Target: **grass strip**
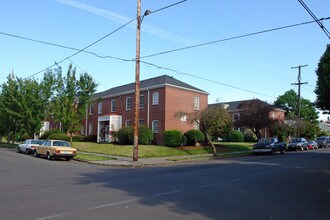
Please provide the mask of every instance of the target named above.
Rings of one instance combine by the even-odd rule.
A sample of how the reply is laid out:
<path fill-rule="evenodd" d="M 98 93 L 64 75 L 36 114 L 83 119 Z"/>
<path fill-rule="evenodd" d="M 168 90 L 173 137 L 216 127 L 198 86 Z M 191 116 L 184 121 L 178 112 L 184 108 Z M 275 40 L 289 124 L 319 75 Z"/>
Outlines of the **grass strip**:
<path fill-rule="evenodd" d="M 73 158 L 75 159 L 85 161 L 102 161 L 111 160 L 115 160 L 115 158 L 113 158 L 105 156 L 101 156 L 89 154 L 85 154 L 85 153 L 83 154 L 79 154 Z"/>

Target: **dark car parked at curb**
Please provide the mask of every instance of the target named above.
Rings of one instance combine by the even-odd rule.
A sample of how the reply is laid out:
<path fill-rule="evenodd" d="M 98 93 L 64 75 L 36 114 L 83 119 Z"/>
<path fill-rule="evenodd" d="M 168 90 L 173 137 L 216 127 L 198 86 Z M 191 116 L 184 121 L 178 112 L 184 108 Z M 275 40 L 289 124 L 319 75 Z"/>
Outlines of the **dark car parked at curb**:
<path fill-rule="evenodd" d="M 283 154 L 286 148 L 286 142 L 279 142 L 277 138 L 261 138 L 258 142 L 257 144 L 253 145 L 253 153 L 256 155 L 264 153 L 271 154 L 273 155 L 277 152 L 281 152 L 279 153 Z"/>
<path fill-rule="evenodd" d="M 293 138 L 289 145 L 288 146 L 288 150 L 299 150 L 303 151 L 304 150 L 308 150 L 308 143 L 306 139 L 304 138 Z"/>
<path fill-rule="evenodd" d="M 323 148 L 321 147 L 327 148 L 325 147 L 330 147 L 330 136 L 320 136 L 322 137 L 318 137 L 316 140 L 316 144 L 317 143 L 319 148 Z"/>

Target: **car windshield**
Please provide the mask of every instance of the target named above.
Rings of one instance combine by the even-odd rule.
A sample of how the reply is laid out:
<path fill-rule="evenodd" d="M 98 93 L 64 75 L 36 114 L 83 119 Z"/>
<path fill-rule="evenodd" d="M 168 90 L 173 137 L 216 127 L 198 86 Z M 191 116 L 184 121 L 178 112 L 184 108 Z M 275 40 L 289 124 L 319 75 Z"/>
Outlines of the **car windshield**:
<path fill-rule="evenodd" d="M 327 138 L 323 137 L 320 137 L 316 139 L 320 141 L 322 140 L 325 140 Z"/>
<path fill-rule="evenodd" d="M 43 143 L 39 140 L 31 140 L 31 144 L 40 144 Z"/>
<path fill-rule="evenodd" d="M 70 144 L 68 142 L 60 141 L 54 141 L 53 144 L 53 146 L 59 146 L 70 147 Z"/>
<path fill-rule="evenodd" d="M 292 143 L 298 143 L 303 141 L 299 138 L 296 138 L 292 140 Z"/>
<path fill-rule="evenodd" d="M 267 144 L 274 143 L 274 139 L 268 139 L 262 138 L 264 139 L 260 139 L 258 143 Z"/>

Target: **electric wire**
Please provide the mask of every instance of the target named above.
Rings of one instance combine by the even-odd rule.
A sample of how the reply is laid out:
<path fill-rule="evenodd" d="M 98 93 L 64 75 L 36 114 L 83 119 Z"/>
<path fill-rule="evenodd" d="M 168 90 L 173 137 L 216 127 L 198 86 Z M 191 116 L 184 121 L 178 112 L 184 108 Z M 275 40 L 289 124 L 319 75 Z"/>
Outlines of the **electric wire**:
<path fill-rule="evenodd" d="M 261 31 L 245 34 L 227 38 L 217 40 L 199 44 L 189 46 L 175 49 L 170 50 L 156 53 L 148 55 L 142 56 L 139 58 L 142 59 L 157 56 L 180 51 L 194 48 L 208 45 L 236 39 L 243 38 L 255 35 L 257 35 L 265 33 L 294 27 L 308 24 L 316 22 L 314 19 L 313 21 L 311 21 L 300 23 L 290 25 L 279 27 L 268 29 Z M 320 21 L 321 20 L 326 20 L 330 19 L 330 17 L 328 17 L 326 18 L 317 19 Z"/>
<path fill-rule="evenodd" d="M 317 18 L 314 14 L 303 1 L 304 0 L 298 0 L 299 2 L 304 8 L 311 16 L 314 20 L 320 27 L 330 40 L 330 33 L 324 26 Z"/>
<path fill-rule="evenodd" d="M 158 69 L 162 69 L 176 73 L 180 75 L 184 75 L 192 77 L 199 79 L 217 84 L 228 87 L 246 92 L 255 94 L 271 98 L 276 98 L 276 97 L 257 92 L 239 87 L 231 85 L 224 83 L 223 83 L 213 80 L 208 79 L 200 76 L 196 76 L 196 75 L 180 71 L 172 69 L 167 67 L 163 67 L 155 64 L 144 61 L 139 61 L 142 63 L 147 65 L 152 66 Z M 201 75 L 200 73 L 199 75 Z"/>
<path fill-rule="evenodd" d="M 111 32 L 99 39 L 90 44 L 82 49 L 79 50 L 75 53 L 70 56 L 65 58 L 58 62 L 54 62 L 56 63 L 52 65 L 27 77 L 25 78 L 30 78 L 49 69 L 69 59 L 85 50 L 90 47 L 94 45 L 102 40 L 118 31 L 128 25 L 136 19 L 132 19 L 132 20 L 128 22 Z"/>

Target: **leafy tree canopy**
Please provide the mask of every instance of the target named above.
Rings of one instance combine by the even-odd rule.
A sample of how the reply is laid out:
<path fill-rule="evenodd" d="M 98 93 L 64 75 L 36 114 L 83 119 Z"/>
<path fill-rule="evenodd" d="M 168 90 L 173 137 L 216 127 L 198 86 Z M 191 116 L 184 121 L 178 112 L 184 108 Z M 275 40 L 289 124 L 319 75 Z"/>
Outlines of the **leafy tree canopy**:
<path fill-rule="evenodd" d="M 315 92 L 317 96 L 316 102 L 316 106 L 322 110 L 323 110 L 330 113 L 330 61 L 330 44 L 328 44 L 326 50 L 320 59 L 317 70 L 316 69 L 317 80 Z"/>
<path fill-rule="evenodd" d="M 279 96 L 277 99 L 274 103 L 274 105 L 286 111 L 286 118 L 289 119 L 293 120 L 298 118 L 298 96 L 296 92 L 292 89 Z M 300 103 L 300 113 L 301 119 L 306 120 L 313 122 L 316 122 L 318 118 L 318 113 L 313 103 L 307 99 L 301 98 Z"/>
<path fill-rule="evenodd" d="M 261 136 L 260 130 L 266 127 L 272 125 L 273 121 L 270 117 L 270 112 L 274 110 L 273 106 L 267 103 L 257 99 L 249 101 L 246 101 L 241 103 L 237 108 L 241 109 L 239 121 L 235 122 L 235 126 L 240 127 L 247 127 L 251 129 L 251 130 L 257 137 L 260 140 Z"/>

